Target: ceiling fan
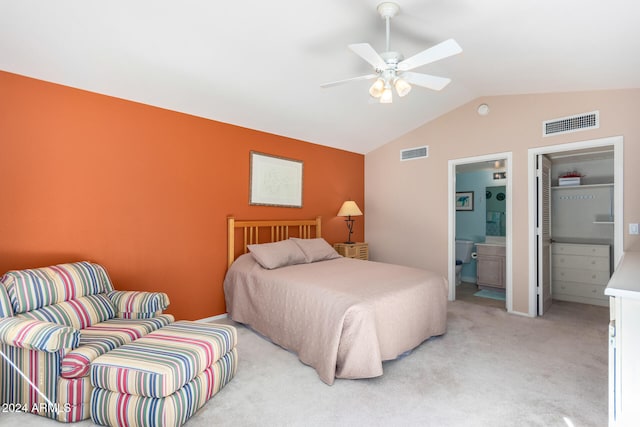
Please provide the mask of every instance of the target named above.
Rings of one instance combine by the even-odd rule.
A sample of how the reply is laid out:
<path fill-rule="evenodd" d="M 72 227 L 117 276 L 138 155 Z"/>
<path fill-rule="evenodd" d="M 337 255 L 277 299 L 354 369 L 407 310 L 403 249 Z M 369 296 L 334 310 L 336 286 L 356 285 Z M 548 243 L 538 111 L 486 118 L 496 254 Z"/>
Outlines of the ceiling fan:
<path fill-rule="evenodd" d="M 401 98 L 411 91 L 411 84 L 434 90 L 441 90 L 452 81 L 448 78 L 413 72 L 409 70 L 461 53 L 462 49 L 452 38 L 405 59 L 401 53 L 390 49 L 390 21 L 399 11 L 399 6 L 392 2 L 383 2 L 377 6 L 377 11 L 386 22 L 386 51 L 379 54 L 367 43 L 350 44 L 348 47 L 359 56 L 373 66 L 375 73 L 322 84 L 322 89 L 358 80 L 376 79 L 369 91 L 371 96 L 379 99 L 379 103 L 391 103 L 393 99 L 392 87 Z"/>

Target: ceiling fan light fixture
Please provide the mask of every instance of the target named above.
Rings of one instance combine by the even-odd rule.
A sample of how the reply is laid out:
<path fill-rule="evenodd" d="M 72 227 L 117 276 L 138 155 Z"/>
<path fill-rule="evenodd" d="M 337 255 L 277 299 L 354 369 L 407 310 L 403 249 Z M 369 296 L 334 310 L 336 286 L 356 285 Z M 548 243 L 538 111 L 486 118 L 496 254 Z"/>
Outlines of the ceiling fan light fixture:
<path fill-rule="evenodd" d="M 384 89 L 380 98 L 380 103 L 392 103 L 393 101 L 393 96 L 391 87 L 388 84 Z"/>
<path fill-rule="evenodd" d="M 395 81 L 394 86 L 399 96 L 402 97 L 408 94 L 411 90 L 411 85 L 405 80 L 401 78 L 397 78 Z"/>
<path fill-rule="evenodd" d="M 385 84 L 383 79 L 382 78 L 378 78 L 372 85 L 369 90 L 369 92 L 372 97 L 379 98 L 381 97 L 385 88 Z"/>
<path fill-rule="evenodd" d="M 377 6 L 378 15 L 385 20 L 386 32 L 386 51 L 379 53 L 368 43 L 357 43 L 348 45 L 349 49 L 373 67 L 374 73 L 327 83 L 320 85 L 324 88 L 353 81 L 376 79 L 369 89 L 370 95 L 383 103 L 392 103 L 393 88 L 400 97 L 406 96 L 414 86 L 422 87 L 433 90 L 441 90 L 450 83 L 452 79 L 410 71 L 423 66 L 444 59 L 462 52 L 462 48 L 452 39 L 448 39 L 405 59 L 401 52 L 390 50 L 390 20 L 397 15 L 400 9 L 395 2 L 383 2 Z"/>

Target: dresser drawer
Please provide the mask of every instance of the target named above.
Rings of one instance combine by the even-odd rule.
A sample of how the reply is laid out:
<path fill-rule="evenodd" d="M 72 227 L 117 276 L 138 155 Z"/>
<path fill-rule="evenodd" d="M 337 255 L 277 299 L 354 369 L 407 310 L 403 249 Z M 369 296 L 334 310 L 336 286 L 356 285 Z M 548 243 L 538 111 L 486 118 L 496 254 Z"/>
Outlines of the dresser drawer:
<path fill-rule="evenodd" d="M 552 277 L 554 285 L 558 281 L 581 282 L 578 284 L 605 285 L 608 283 L 610 277 L 608 271 L 592 271 L 583 269 L 561 268 L 552 268 Z"/>
<path fill-rule="evenodd" d="M 557 268 L 564 267 L 568 268 L 583 269 L 609 272 L 610 267 L 609 265 L 609 257 L 571 255 L 559 254 L 554 254 L 552 257 L 552 267 Z"/>
<path fill-rule="evenodd" d="M 600 285 L 589 285 L 578 283 L 559 281 L 554 281 L 553 297 L 559 299 L 563 296 L 569 296 L 600 299 L 605 300 L 609 298 L 603 294 L 606 286 Z"/>
<path fill-rule="evenodd" d="M 552 243 L 552 254 L 581 255 L 585 255 L 605 257 L 609 257 L 610 248 L 609 245 L 594 245 L 578 244 L 574 244 Z"/>

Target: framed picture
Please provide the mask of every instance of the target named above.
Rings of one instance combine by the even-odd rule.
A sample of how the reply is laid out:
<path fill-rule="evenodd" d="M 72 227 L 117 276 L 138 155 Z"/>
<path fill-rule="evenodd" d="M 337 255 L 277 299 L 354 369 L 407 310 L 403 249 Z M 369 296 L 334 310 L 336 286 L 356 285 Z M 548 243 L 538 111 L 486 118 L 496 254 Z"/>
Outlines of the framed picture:
<path fill-rule="evenodd" d="M 456 192 L 455 205 L 457 211 L 474 211 L 474 194 L 473 190 L 468 192 Z"/>
<path fill-rule="evenodd" d="M 250 205 L 293 207 L 302 208 L 303 162 L 296 160 L 250 151 Z"/>

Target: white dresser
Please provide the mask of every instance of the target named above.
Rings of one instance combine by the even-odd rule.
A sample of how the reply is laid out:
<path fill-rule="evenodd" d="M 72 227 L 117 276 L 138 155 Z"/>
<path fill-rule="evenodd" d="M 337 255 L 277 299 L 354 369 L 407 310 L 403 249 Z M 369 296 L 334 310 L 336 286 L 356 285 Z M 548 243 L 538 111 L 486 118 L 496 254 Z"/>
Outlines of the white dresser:
<path fill-rule="evenodd" d="M 553 299 L 605 306 L 610 302 L 603 292 L 610 278 L 610 245 L 591 244 L 552 243 L 552 295 Z"/>
<path fill-rule="evenodd" d="M 640 252 L 627 252 L 618 266 L 605 291 L 607 295 L 611 297 L 609 337 L 609 427 L 634 427 L 640 425 L 640 304 Z"/>

